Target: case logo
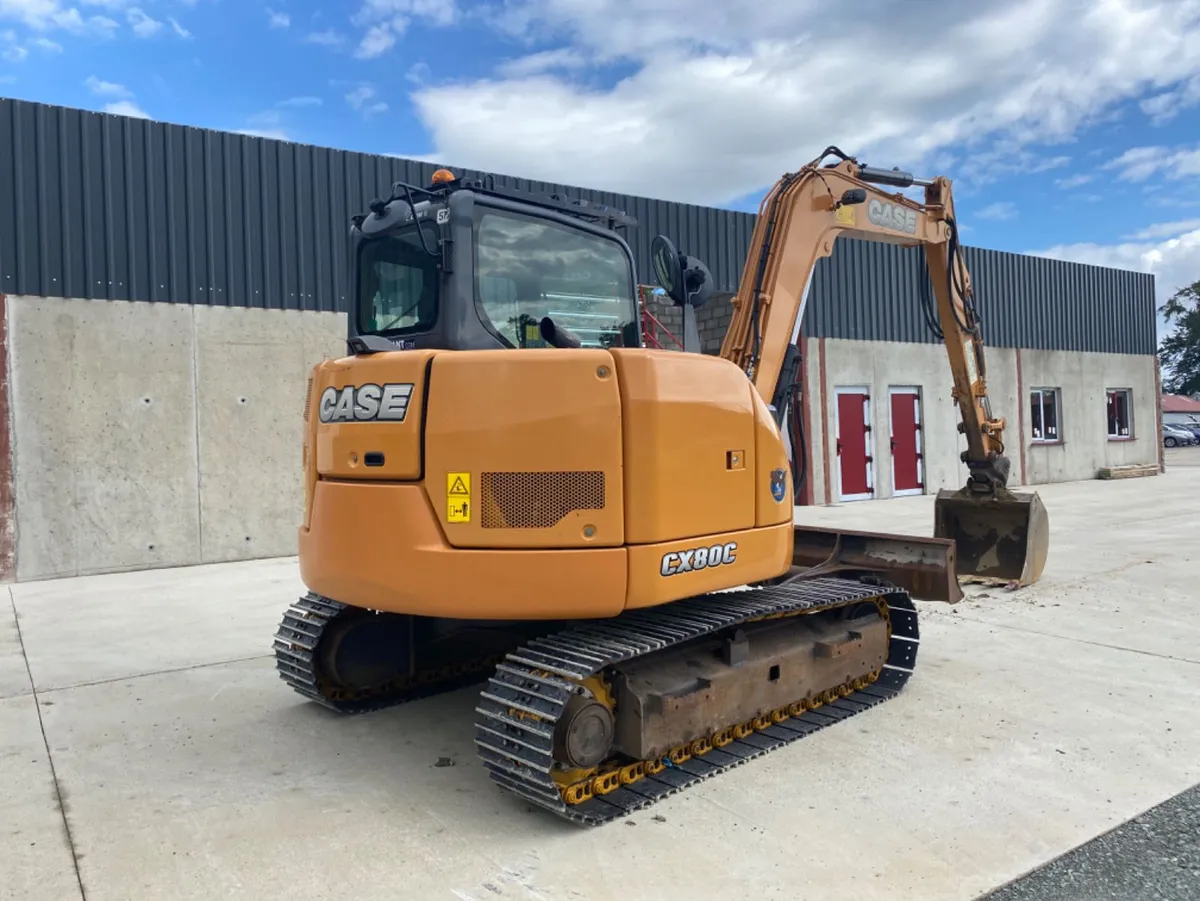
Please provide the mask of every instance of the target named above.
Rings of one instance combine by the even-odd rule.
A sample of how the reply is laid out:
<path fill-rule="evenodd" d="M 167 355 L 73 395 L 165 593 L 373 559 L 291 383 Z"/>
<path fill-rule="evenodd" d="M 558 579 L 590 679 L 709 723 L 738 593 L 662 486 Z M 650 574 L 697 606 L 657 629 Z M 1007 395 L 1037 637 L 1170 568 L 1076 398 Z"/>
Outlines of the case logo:
<path fill-rule="evenodd" d="M 916 212 L 906 207 L 872 198 L 868 203 L 867 210 L 868 217 L 871 222 L 878 226 L 912 234 L 916 234 L 917 219 Z"/>
<path fill-rule="evenodd" d="M 400 422 L 405 419 L 414 384 L 410 383 L 390 383 L 382 385 L 369 383 L 361 386 L 346 386 L 340 389 L 330 386 L 322 394 L 319 406 L 319 418 L 322 423 L 341 422 L 387 421 Z"/>

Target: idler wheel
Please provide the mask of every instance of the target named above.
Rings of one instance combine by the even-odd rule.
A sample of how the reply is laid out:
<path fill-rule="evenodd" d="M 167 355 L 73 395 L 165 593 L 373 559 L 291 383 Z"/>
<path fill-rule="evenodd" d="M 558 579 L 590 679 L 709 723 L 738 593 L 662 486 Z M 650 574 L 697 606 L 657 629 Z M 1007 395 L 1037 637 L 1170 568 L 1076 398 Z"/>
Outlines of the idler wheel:
<path fill-rule="evenodd" d="M 585 769 L 598 765 L 608 756 L 613 742 L 615 727 L 614 715 L 603 703 L 587 695 L 574 695 L 567 703 L 556 725 L 554 735 L 554 757 L 572 768 Z"/>

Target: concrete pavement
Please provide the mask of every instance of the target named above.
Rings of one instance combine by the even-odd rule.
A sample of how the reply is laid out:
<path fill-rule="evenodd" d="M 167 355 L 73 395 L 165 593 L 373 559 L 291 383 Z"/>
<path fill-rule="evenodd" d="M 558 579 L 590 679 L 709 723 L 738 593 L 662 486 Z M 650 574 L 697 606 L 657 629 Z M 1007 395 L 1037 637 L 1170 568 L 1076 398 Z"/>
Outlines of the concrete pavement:
<path fill-rule="evenodd" d="M 354 719 L 340 719 L 292 694 L 274 674 L 270 645 L 278 617 L 302 587 L 290 559 L 9 585 L 10 610 L 0 610 L 0 797 L 5 798 L 0 853 L 0 897 L 25 901 L 192 898 L 518 899 L 833 898 L 970 901 L 1200 782 L 1200 614 L 1195 604 L 1200 451 L 1182 448 L 1165 477 L 1040 487 L 1052 521 L 1052 551 L 1042 583 L 1016 593 L 972 588 L 958 607 L 922 604 L 922 647 L 917 672 L 903 696 L 596 832 L 572 828 L 498 793 L 475 763 L 471 729 L 474 689 Z M 931 497 L 798 511 L 801 521 L 930 533 Z"/>

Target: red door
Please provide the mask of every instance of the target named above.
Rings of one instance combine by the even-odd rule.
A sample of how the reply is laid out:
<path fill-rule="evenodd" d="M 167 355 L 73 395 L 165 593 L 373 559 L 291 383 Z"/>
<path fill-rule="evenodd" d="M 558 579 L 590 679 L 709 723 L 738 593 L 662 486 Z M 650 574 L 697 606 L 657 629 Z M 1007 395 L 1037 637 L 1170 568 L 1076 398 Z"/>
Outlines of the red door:
<path fill-rule="evenodd" d="M 892 458 L 893 494 L 923 494 L 921 425 L 919 392 L 914 388 L 891 388 L 890 393 L 890 445 Z"/>
<path fill-rule="evenodd" d="M 871 470 L 868 436 L 870 429 L 869 393 L 864 389 L 838 388 L 836 392 L 837 412 L 837 443 L 836 447 L 840 486 L 840 500 L 852 500 L 872 497 Z"/>

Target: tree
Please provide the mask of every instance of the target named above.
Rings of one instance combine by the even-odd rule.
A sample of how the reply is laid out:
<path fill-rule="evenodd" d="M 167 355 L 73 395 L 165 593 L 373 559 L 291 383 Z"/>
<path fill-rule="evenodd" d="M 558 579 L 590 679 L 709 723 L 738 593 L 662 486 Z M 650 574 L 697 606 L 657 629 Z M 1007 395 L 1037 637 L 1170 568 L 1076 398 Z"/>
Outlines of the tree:
<path fill-rule="evenodd" d="M 1180 289 L 1160 308 L 1172 330 L 1162 341 L 1159 348 L 1159 356 L 1164 376 L 1163 386 L 1166 393 L 1190 395 L 1200 391 L 1200 279 L 1187 287 Z"/>

